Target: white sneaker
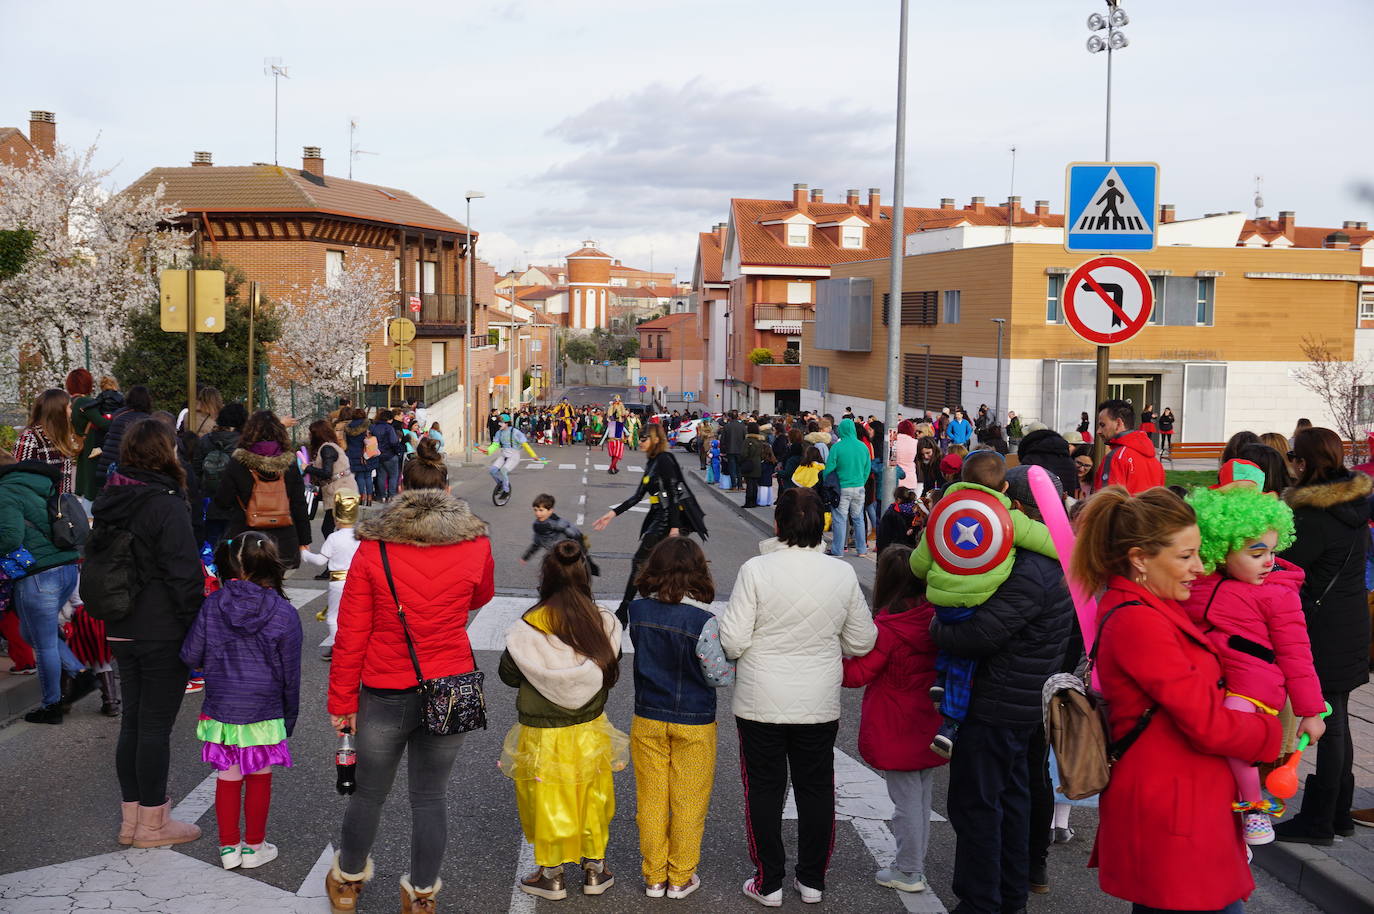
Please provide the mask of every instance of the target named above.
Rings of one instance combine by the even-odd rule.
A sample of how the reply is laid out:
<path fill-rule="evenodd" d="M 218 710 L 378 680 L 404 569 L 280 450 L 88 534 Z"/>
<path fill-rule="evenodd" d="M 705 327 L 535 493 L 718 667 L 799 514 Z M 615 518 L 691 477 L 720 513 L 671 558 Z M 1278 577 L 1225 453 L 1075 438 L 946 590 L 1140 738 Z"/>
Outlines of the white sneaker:
<path fill-rule="evenodd" d="M 803 884 L 794 877 L 794 886 L 800 895 L 803 903 L 814 904 L 822 902 L 823 898 L 823 891 L 809 887 Z"/>
<path fill-rule="evenodd" d="M 259 867 L 274 860 L 278 855 L 277 846 L 264 842 L 257 850 L 247 845 L 241 845 L 241 868 L 248 869 Z"/>
<path fill-rule="evenodd" d="M 875 878 L 878 885 L 895 889 L 906 892 L 921 892 L 927 890 L 927 884 L 922 874 L 907 873 L 894 867 L 888 867 L 878 871 Z"/>
<path fill-rule="evenodd" d="M 237 844 L 228 846 L 221 846 L 219 851 L 221 863 L 224 869 L 233 869 L 239 867 L 242 861 L 242 844 Z"/>
<path fill-rule="evenodd" d="M 687 883 L 681 885 L 669 884 L 666 893 L 668 898 L 673 899 L 682 899 L 687 897 L 697 890 L 700 886 L 701 882 L 697 874 L 693 874 Z"/>
<path fill-rule="evenodd" d="M 781 888 L 767 894 L 762 894 L 758 887 L 756 878 L 749 878 L 743 885 L 742 891 L 744 895 L 767 907 L 782 907 L 782 892 Z"/>

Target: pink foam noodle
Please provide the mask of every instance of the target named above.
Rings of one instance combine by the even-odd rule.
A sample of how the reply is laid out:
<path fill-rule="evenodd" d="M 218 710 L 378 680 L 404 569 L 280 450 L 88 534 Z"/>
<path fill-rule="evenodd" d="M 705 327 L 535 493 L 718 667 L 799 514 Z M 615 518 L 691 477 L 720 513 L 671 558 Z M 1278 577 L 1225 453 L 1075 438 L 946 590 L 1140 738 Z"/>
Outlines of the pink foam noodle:
<path fill-rule="evenodd" d="M 1075 537 L 1061 498 L 1046 470 L 1039 466 L 1031 466 L 1028 475 L 1031 491 L 1057 551 L 1076 610 L 1086 649 L 1090 649 L 1096 630 L 1097 601 L 1070 573 Z"/>

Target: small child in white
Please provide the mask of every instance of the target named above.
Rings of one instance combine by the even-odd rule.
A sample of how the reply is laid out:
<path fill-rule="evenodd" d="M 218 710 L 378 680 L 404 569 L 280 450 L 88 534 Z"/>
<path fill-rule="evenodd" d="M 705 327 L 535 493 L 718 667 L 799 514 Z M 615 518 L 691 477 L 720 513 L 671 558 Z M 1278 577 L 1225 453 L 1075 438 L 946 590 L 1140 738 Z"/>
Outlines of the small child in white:
<path fill-rule="evenodd" d="M 357 520 L 360 496 L 354 492 L 345 491 L 336 493 L 333 508 L 336 530 L 324 541 L 319 554 L 304 550 L 301 554 L 302 560 L 310 564 L 328 566 L 330 581 L 328 589 L 328 607 L 322 618 L 328 625 L 328 635 L 321 643 L 321 658 L 327 661 L 332 658 L 332 650 L 337 630 L 338 612 L 348 570 L 360 543 L 355 537 L 353 528 Z"/>

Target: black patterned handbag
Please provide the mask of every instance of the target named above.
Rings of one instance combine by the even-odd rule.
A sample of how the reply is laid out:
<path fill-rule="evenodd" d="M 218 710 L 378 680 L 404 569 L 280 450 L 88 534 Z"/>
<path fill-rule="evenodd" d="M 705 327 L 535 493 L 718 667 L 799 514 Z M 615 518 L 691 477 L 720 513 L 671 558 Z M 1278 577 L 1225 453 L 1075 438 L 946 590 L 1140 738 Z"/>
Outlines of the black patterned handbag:
<path fill-rule="evenodd" d="M 387 581 L 401 624 L 422 700 L 422 715 L 426 729 L 433 735 L 441 736 L 458 734 L 487 728 L 483 683 L 484 675 L 480 670 L 432 679 L 425 679 L 422 674 L 412 638 L 409 632 L 404 609 L 399 600 L 390 568 L 385 542 L 379 542 L 381 560 Z"/>

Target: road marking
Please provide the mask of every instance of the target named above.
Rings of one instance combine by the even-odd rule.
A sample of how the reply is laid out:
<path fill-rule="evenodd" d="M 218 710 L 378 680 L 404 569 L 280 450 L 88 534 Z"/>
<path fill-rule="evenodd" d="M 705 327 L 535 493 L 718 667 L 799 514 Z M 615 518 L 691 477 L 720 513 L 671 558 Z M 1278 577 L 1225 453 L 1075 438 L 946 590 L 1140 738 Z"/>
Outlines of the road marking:
<path fill-rule="evenodd" d="M 192 790 L 185 798 L 174 807 L 171 814 L 172 818 L 191 823 L 195 823 L 214 805 L 216 788 L 217 775 L 213 771 Z"/>
<path fill-rule="evenodd" d="M 581 483 L 585 485 L 587 482 L 587 476 L 584 474 L 581 478 Z"/>
<path fill-rule="evenodd" d="M 579 505 L 585 505 L 586 501 L 586 494 L 584 493 L 579 496 Z"/>
<path fill-rule="evenodd" d="M 580 528 L 584 522 L 584 514 L 579 512 L 576 516 L 575 525 Z"/>
<path fill-rule="evenodd" d="M 625 469 L 629 472 L 642 472 L 645 467 L 638 465 L 630 465 L 626 464 Z"/>
<path fill-rule="evenodd" d="M 328 843 L 317 860 L 306 876 L 296 894 L 300 898 L 327 898 L 327 893 L 325 886 L 326 875 L 333 865 L 334 849 L 332 843 Z"/>
<path fill-rule="evenodd" d="M 650 510 L 648 506 L 638 505 L 634 505 L 627 509 L 628 512 L 646 513 Z M 618 506 L 614 504 L 611 504 L 607 507 L 614 508 Z"/>
<path fill-rule="evenodd" d="M 595 464 L 592 468 L 598 471 L 607 471 L 609 468 L 609 464 Z"/>
<path fill-rule="evenodd" d="M 535 461 L 529 461 L 523 468 L 527 470 L 540 470 L 544 469 L 546 465 L 544 463 Z"/>
<path fill-rule="evenodd" d="M 575 469 L 575 464 L 559 464 L 558 469 L 562 470 L 571 469 Z"/>
<path fill-rule="evenodd" d="M 327 589 L 312 587 L 285 587 L 284 592 L 287 600 L 298 609 L 303 609 L 309 604 L 327 594 Z"/>
<path fill-rule="evenodd" d="M 535 863 L 532 845 L 521 837 L 518 854 L 515 885 L 512 889 L 509 908 L 510 914 L 533 914 L 536 910 L 536 897 L 528 894 L 520 889 L 520 880 L 534 870 Z"/>

